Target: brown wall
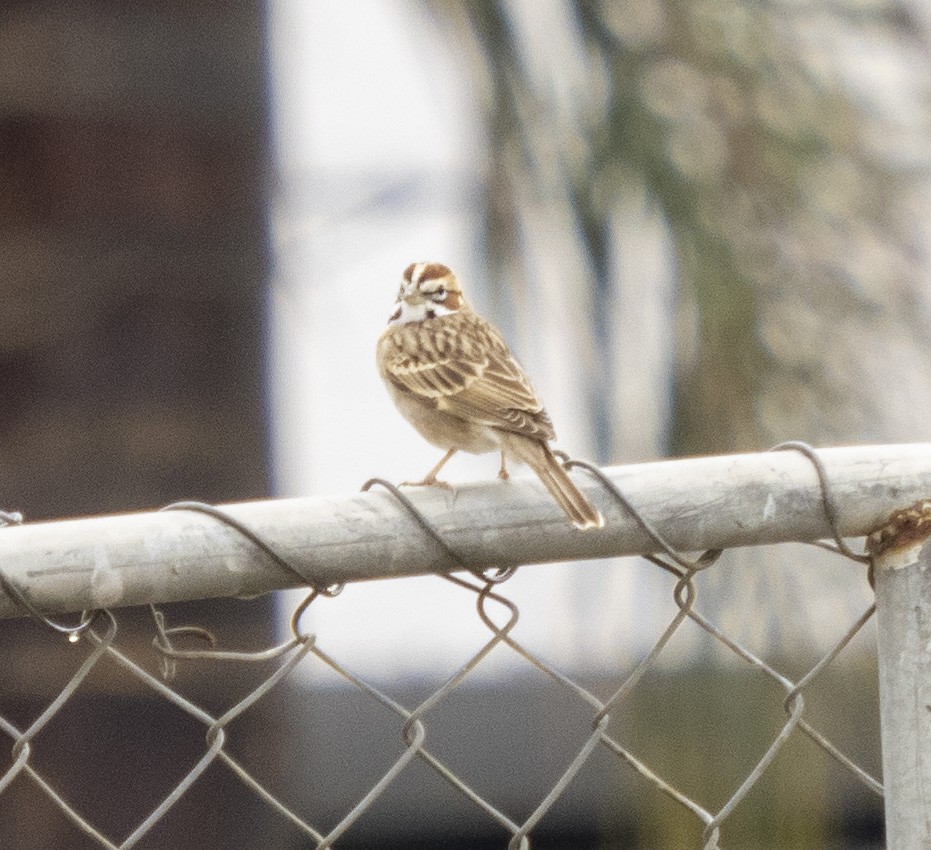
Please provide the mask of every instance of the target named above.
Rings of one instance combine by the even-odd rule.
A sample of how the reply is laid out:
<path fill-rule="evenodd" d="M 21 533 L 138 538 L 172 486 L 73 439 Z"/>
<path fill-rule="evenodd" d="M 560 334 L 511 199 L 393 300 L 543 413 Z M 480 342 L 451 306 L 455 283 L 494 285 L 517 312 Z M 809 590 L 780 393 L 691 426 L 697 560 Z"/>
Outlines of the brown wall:
<path fill-rule="evenodd" d="M 263 375 L 262 309 L 267 259 L 265 228 L 266 144 L 262 11 L 258 3 L 221 4 L 198 2 L 4 4 L 0 21 L 0 339 L 0 505 L 35 518 L 153 506 L 178 498 L 221 500 L 264 495 L 267 490 L 261 387 Z"/>
<path fill-rule="evenodd" d="M 190 0 L 135 2 L 24 2 L 0 5 L 0 509 L 19 510 L 31 519 L 148 508 L 183 498 L 220 502 L 268 495 L 266 432 L 263 419 L 264 303 L 268 264 L 266 201 L 268 168 L 263 3 Z M 30 762 L 118 844 L 203 753 L 203 728 L 103 663 L 37 740 Z M 73 648 L 29 621 L 0 622 L 0 714 L 22 730 L 35 720 L 89 651 L 86 641 Z M 244 789 L 218 769 L 200 780 L 212 809 L 185 801 L 145 843 L 146 847 L 222 847 L 233 838 L 222 819 L 241 815 Z M 93 847 L 23 774 L 0 797 L 0 848 Z M 225 601 L 171 607 L 168 623 L 203 622 L 216 627 L 224 644 L 269 640 L 270 603 Z M 119 644 L 156 671 L 146 611 L 120 611 Z M 236 671 L 214 671 L 214 677 L 188 668 L 177 684 L 212 694 L 216 706 L 227 706 L 239 683 Z"/>

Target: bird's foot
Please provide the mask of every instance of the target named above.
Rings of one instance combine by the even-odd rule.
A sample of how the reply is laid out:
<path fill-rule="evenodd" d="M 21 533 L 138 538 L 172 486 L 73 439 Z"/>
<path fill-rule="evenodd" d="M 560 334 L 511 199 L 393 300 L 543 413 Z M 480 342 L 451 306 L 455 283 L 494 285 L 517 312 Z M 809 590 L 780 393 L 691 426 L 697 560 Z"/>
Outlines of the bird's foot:
<path fill-rule="evenodd" d="M 401 486 L 413 487 L 428 486 L 434 486 L 449 490 L 453 490 L 455 488 L 449 482 L 443 481 L 431 476 L 428 476 L 419 481 L 409 481 L 401 482 Z"/>

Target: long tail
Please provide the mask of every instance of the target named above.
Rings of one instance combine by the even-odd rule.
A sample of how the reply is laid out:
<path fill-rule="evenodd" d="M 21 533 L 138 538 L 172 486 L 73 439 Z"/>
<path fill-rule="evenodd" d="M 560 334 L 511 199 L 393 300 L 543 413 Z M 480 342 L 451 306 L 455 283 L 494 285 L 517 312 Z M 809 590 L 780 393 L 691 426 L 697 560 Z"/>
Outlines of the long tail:
<path fill-rule="evenodd" d="M 529 465 L 575 526 L 582 530 L 601 528 L 604 524 L 604 519 L 600 513 L 580 491 L 545 443 L 515 434 L 509 434 L 503 442 L 503 448 L 506 454 Z"/>

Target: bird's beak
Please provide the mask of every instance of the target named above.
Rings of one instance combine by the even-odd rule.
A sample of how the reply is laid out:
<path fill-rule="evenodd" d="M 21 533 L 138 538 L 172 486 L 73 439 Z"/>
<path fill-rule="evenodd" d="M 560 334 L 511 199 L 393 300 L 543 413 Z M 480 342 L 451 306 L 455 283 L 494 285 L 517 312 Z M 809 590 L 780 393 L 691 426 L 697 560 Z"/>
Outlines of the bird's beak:
<path fill-rule="evenodd" d="M 399 300 L 413 307 L 425 303 L 427 299 L 417 290 L 415 289 L 404 294 Z"/>

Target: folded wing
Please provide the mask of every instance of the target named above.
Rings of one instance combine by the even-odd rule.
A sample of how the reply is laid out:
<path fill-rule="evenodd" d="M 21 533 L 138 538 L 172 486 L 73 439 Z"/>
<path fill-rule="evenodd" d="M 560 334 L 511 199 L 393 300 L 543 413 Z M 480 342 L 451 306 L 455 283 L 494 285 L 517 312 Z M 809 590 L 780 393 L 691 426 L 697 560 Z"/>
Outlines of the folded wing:
<path fill-rule="evenodd" d="M 386 377 L 403 390 L 432 401 L 441 410 L 509 432 L 543 440 L 555 439 L 552 424 L 523 370 L 513 357 L 497 330 L 474 314 L 459 313 L 445 318 L 442 327 L 432 327 L 426 323 L 415 330 L 401 327 L 386 341 L 387 349 L 383 364 Z"/>

